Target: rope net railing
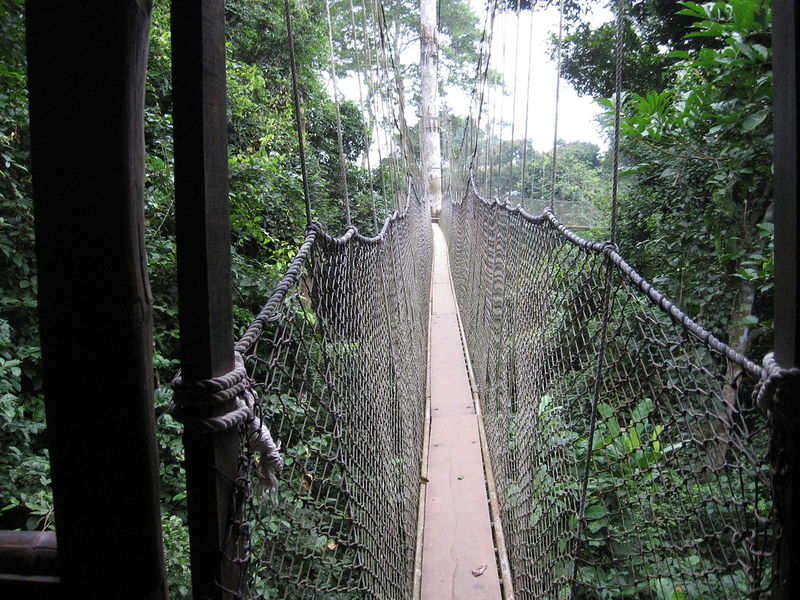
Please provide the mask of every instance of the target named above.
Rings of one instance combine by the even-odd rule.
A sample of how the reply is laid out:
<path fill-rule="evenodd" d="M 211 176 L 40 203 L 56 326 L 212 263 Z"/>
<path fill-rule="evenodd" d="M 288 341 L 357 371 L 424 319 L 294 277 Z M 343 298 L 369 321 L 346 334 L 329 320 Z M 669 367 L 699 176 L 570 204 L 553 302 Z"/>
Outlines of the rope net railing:
<path fill-rule="evenodd" d="M 372 0 L 330 0 L 313 7 L 288 0 L 283 4 L 297 145 L 308 229 L 300 250 L 276 288 L 235 347 L 235 370 L 208 381 L 175 381 L 172 414 L 192 430 L 211 434 L 238 428 L 239 464 L 215 464 L 220 488 L 189 490 L 190 501 L 214 492 L 227 514 L 220 557 L 215 548 L 192 546 L 219 570 L 198 576 L 193 556 L 193 578 L 207 585 L 213 579 L 213 598 L 338 600 L 359 598 L 406 599 L 413 595 L 427 379 L 427 338 L 432 252 L 429 198 L 417 194 L 421 179 L 405 118 L 405 84 L 398 73 L 399 43 L 386 23 L 384 5 Z M 293 25 L 309 18 L 326 20 L 319 63 L 310 71 L 297 60 Z M 306 106 L 322 100 L 334 115 L 335 139 L 327 149 L 314 143 L 306 128 Z M 346 223 L 345 234 L 334 238 L 327 230 L 341 231 Z"/>
<path fill-rule="evenodd" d="M 441 225 L 446 235 L 457 298 L 476 377 L 517 598 L 651 598 L 656 599 L 769 597 L 774 549 L 773 503 L 768 461 L 768 419 L 750 397 L 764 371 L 705 332 L 637 275 L 610 244 L 587 242 L 563 227 L 549 210 L 538 218 L 510 205 L 482 199 L 473 186 L 462 201 L 444 201 Z"/>
<path fill-rule="evenodd" d="M 410 192 L 406 210 L 388 217 L 380 234 L 368 239 L 352 228 L 336 239 L 315 224 L 310 227 L 300 250 L 274 294 L 235 348 L 243 357 L 259 400 L 253 405 L 254 418 L 268 424 L 273 438 L 280 441 L 284 467 L 276 490 L 273 479 L 262 475 L 265 459 L 251 429 L 242 424 L 240 467 L 224 560 L 238 573 L 239 589 L 229 590 L 234 598 L 409 598 L 412 590 L 425 398 L 429 285 L 432 247 L 428 204 Z"/>

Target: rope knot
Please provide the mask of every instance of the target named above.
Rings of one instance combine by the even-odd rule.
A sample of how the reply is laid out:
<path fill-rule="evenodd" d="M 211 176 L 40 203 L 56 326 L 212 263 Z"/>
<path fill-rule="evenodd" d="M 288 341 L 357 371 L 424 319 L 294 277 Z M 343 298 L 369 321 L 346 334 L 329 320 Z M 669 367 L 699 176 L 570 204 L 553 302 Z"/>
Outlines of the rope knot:
<path fill-rule="evenodd" d="M 778 417 L 777 422 L 788 423 L 794 423 L 800 421 L 800 415 L 797 410 L 797 399 L 800 395 L 800 368 L 793 367 L 787 369 L 780 367 L 774 357 L 774 353 L 770 352 L 764 357 L 762 365 L 764 369 L 761 380 L 754 390 L 754 394 L 757 406 L 764 411 L 770 410 Z"/>
<path fill-rule="evenodd" d="M 609 256 L 613 252 L 619 252 L 619 249 L 616 243 L 611 241 L 606 241 L 602 243 L 602 247 L 601 251 L 602 251 L 604 255 Z"/>
<path fill-rule="evenodd" d="M 174 395 L 169 410 L 170 414 L 187 428 L 200 433 L 213 434 L 230 429 L 242 423 L 246 425 L 247 440 L 250 446 L 260 457 L 259 464 L 262 477 L 269 492 L 277 491 L 278 478 L 283 466 L 283 460 L 279 453 L 280 443 L 275 443 L 269 430 L 256 414 L 255 409 L 259 397 L 253 386 L 253 380 L 248 376 L 242 354 L 235 351 L 235 364 L 233 370 L 221 376 L 205 380 L 185 380 L 179 376 L 172 381 Z M 216 416 L 201 416 L 197 415 L 213 407 L 232 402 L 235 404 L 227 413 Z"/>

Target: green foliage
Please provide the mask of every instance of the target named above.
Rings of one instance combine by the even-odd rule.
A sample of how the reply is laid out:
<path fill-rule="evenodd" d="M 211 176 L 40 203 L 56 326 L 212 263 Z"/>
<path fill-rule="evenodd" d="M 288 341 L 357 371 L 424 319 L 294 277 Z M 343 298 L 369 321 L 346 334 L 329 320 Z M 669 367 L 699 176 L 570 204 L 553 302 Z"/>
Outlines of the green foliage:
<path fill-rule="evenodd" d="M 625 182 L 620 207 L 619 243 L 625 253 L 635 257 L 634 266 L 680 303 L 689 314 L 699 316 L 710 329 L 723 332 L 742 318 L 734 316 L 754 303 L 750 324 L 761 323 L 761 334 L 768 334 L 771 320 L 771 282 L 773 274 L 771 220 L 772 75 L 769 42 L 770 6 L 765 0 L 732 0 L 702 4 L 685 2 L 678 14 L 691 19 L 688 38 L 695 41 L 696 47 L 671 51 L 669 72 L 674 83 L 665 89 L 625 95 L 622 125 Z M 742 282 L 755 283 L 755 298 Z M 613 111 L 612 100 L 602 102 Z"/>
<path fill-rule="evenodd" d="M 550 199 L 553 185 L 552 174 L 552 151 L 542 152 L 535 151 L 530 142 L 501 140 L 497 139 L 492 140 L 487 150 L 486 141 L 483 137 L 479 142 L 478 155 L 488 153 L 492 162 L 491 168 L 476 173 L 478 184 L 488 192 L 501 198 L 510 197 L 511 203 L 522 203 L 524 199 Z M 564 142 L 560 140 L 558 144 L 556 166 L 557 177 L 554 197 L 555 201 L 584 201 L 600 206 L 607 206 L 610 193 L 610 171 L 606 158 L 601 156 L 599 146 L 586 142 Z"/>
<path fill-rule="evenodd" d="M 188 568 L 189 542 L 188 529 L 183 519 L 179 516 L 162 513 L 161 523 L 164 545 L 165 560 L 168 577 L 168 584 L 171 598 L 191 598 L 191 575 Z"/>
<path fill-rule="evenodd" d="M 228 21 L 227 72 L 229 136 L 229 162 L 235 326 L 238 332 L 245 328 L 271 292 L 290 261 L 305 225 L 305 211 L 289 78 L 289 60 L 283 9 L 279 5 L 240 0 L 226 3 Z M 188 550 L 181 428 L 167 413 L 171 394 L 167 384 L 178 369 L 177 301 L 174 223 L 168 6 L 165 1 L 155 4 L 146 95 L 146 188 L 147 248 L 155 309 L 154 358 L 158 388 L 155 393 L 161 473 L 162 520 L 171 592 L 176 597 L 189 597 L 191 585 L 188 569 Z M 345 221 L 342 207 L 334 105 L 312 66 L 320 60 L 323 40 L 318 4 L 312 3 L 294 12 L 301 86 L 304 90 L 311 182 L 315 214 L 334 230 L 343 228 Z M 349 160 L 355 160 L 365 147 L 362 118 L 354 104 L 342 104 L 345 151 Z M 350 193 L 358 199 L 367 182 L 358 166 L 350 165 Z M 355 210 L 355 222 L 367 230 L 371 229 L 369 212 Z"/>
<path fill-rule="evenodd" d="M 688 50 L 701 47 L 700 43 L 686 36 L 693 22 L 691 16 L 678 12 L 675 0 L 630 0 L 626 4 L 623 28 L 623 47 L 626 58 L 622 66 L 622 72 L 625 89 L 631 92 L 643 94 L 652 89 L 665 89 L 674 84 L 675 73 L 669 69 L 669 51 L 674 50 Z M 564 38 L 562 67 L 563 75 L 580 94 L 606 98 L 614 93 L 615 81 L 616 22 L 607 22 L 596 27 L 580 21 L 581 11 L 565 9 L 567 20 L 567 33 Z M 609 8 L 614 8 L 616 2 L 604 2 Z M 552 52 L 555 52 L 556 40 L 552 40 Z"/>
<path fill-rule="evenodd" d="M 29 157 L 28 117 L 24 39 L 23 2 L 8 0 L 0 4 L 0 36 L 3 40 L 0 50 L 0 257 L 0 416 L 0 446 L 5 450 L 0 457 L 0 528 L 37 528 L 52 526 L 48 462 L 44 439 L 44 415 L 36 307 L 36 277 Z"/>
<path fill-rule="evenodd" d="M 260 307 L 287 266 L 306 223 L 290 83 L 286 27 L 282 5 L 251 0 L 231 0 L 226 3 L 228 72 L 229 161 L 235 313 L 237 331 L 246 326 Z M 23 10 L 23 0 L 11 0 L 0 3 L 0 58 L 0 243 L 2 282 L 0 325 L 0 444 L 5 449 L 0 459 L 0 528 L 40 528 L 53 526 L 36 314 L 36 277 L 30 181 Z M 154 359 L 155 407 L 161 475 L 162 522 L 172 596 L 190 597 L 181 427 L 168 414 L 169 382 L 178 369 L 177 309 L 169 2 L 156 0 L 153 13 L 145 97 L 145 199 L 146 241 L 154 306 Z M 336 136 L 334 104 L 317 69 L 327 51 L 321 1 L 293 7 L 300 84 L 303 90 L 307 122 L 311 183 L 315 215 L 336 231 L 345 224 Z M 378 187 L 365 170 L 355 164 L 366 146 L 363 118 L 355 104 L 346 102 L 341 106 L 349 190 L 353 203 L 354 223 L 367 233 L 372 229 L 370 186 Z"/>
<path fill-rule="evenodd" d="M 595 28 L 587 24 L 581 24 L 572 32 L 565 36 L 563 48 L 562 68 L 566 78 L 580 95 L 600 95 L 605 96 L 613 94 L 615 67 L 616 28 L 614 23 L 607 23 Z M 656 42 L 647 40 L 640 36 L 630 21 L 626 21 L 624 33 L 624 47 L 627 58 L 623 72 L 623 76 L 627 89 L 645 91 L 654 88 L 661 88 L 669 83 L 669 71 L 664 68 L 666 57 L 660 50 Z"/>
<path fill-rule="evenodd" d="M 716 492 L 718 483 L 727 487 L 728 474 L 719 474 L 720 482 L 698 480 L 679 467 L 683 443 L 663 443 L 664 425 L 660 424 L 653 400 L 646 398 L 637 403 L 624 423 L 618 411 L 603 402 L 598 405 L 598 420 L 593 439 L 585 513 L 582 563 L 596 566 L 584 566 L 579 569 L 578 585 L 587 584 L 595 589 L 621 586 L 619 597 L 653 598 L 659 600 L 674 600 L 678 598 L 739 597 L 749 592 L 749 583 L 741 571 L 728 571 L 726 556 L 711 544 L 706 544 L 691 533 L 691 528 L 676 527 L 670 522 L 678 518 L 675 507 L 702 506 Z M 737 507 L 731 504 L 727 507 L 718 507 L 704 517 L 713 529 L 738 520 Z M 713 578 L 699 577 L 686 578 L 684 574 L 705 571 L 715 564 L 719 575 Z M 743 491 L 751 506 L 757 496 L 752 481 L 748 480 Z M 648 517 L 645 511 L 629 510 L 634 506 L 650 505 L 653 514 L 661 518 Z M 586 439 L 576 442 L 579 457 L 586 452 Z M 665 484 L 678 497 L 664 496 Z M 637 585 L 627 583 L 643 577 L 648 579 Z"/>
<path fill-rule="evenodd" d="M 702 3 L 634 0 L 627 5 L 624 32 L 622 143 L 623 180 L 621 186 L 617 243 L 636 269 L 710 329 L 741 342 L 737 350 L 755 354 L 765 351 L 770 342 L 773 264 L 770 228 L 772 195 L 772 83 L 770 37 L 770 4 L 764 0 L 733 0 Z M 616 31 L 613 22 L 595 28 L 572 17 L 564 51 L 564 76 L 582 93 L 609 97 L 614 91 Z M 613 99 L 600 99 L 608 109 L 606 124 L 610 132 L 614 107 Z"/>
<path fill-rule="evenodd" d="M 446 0 L 438 3 L 440 31 L 440 54 L 445 67 L 441 83 L 456 86 L 466 90 L 471 89 L 473 82 L 475 65 L 479 59 L 477 50 L 481 35 L 478 18 L 473 12 L 469 3 L 462 0 Z M 442 86 L 442 92 L 446 93 L 446 87 Z"/>

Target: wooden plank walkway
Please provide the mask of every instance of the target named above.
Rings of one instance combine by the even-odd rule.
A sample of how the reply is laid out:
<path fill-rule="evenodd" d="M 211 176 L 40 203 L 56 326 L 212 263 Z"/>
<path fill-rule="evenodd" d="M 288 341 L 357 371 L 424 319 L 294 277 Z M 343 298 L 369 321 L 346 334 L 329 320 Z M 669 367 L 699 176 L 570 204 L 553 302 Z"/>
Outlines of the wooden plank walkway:
<path fill-rule="evenodd" d="M 478 422 L 463 351 L 444 238 L 438 226 L 434 224 L 434 257 L 430 335 L 430 407 L 431 415 L 422 550 L 421 600 L 442 600 L 501 599 L 501 594 L 486 489 Z"/>

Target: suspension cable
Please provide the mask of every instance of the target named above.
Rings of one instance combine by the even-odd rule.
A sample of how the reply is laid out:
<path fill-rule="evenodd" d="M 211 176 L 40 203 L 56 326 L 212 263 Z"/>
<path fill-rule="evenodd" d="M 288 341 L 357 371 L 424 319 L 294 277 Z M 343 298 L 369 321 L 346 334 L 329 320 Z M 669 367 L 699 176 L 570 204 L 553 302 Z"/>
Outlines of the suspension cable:
<path fill-rule="evenodd" d="M 357 41 L 357 29 L 355 21 L 355 12 L 353 0 L 348 0 L 350 11 L 351 30 L 352 48 L 354 55 L 359 94 L 359 105 L 360 109 L 369 111 L 363 97 L 362 76 L 361 61 L 359 57 L 359 51 Z M 369 133 L 367 128 L 367 124 L 362 115 L 362 130 L 364 137 L 366 166 L 367 164 L 369 190 L 371 206 L 371 213 L 373 225 L 373 230 L 377 235 L 378 231 L 378 227 L 373 182 L 373 175 L 370 157 L 371 144 L 369 141 Z M 365 66 L 365 76 L 368 76 L 368 70 Z M 363 43 L 366 44 L 366 35 Z"/>
<path fill-rule="evenodd" d="M 395 103 L 390 103 L 390 114 L 399 138 L 399 146 L 403 172 L 394 180 L 395 208 L 401 211 L 400 199 L 403 192 L 402 187 L 411 175 L 410 170 L 413 155 L 408 134 L 408 129 L 405 117 L 404 85 L 400 76 L 401 70 L 395 59 L 394 53 L 387 51 L 390 42 L 384 6 L 376 0 L 376 19 L 379 25 L 382 50 L 383 66 L 386 76 L 387 90 L 391 89 L 393 85 L 397 94 L 397 110 L 395 110 Z M 393 77 L 389 76 L 390 64 L 395 75 Z"/>
<path fill-rule="evenodd" d="M 521 193 L 524 206 L 525 192 L 525 185 L 528 157 L 528 144 L 529 121 L 532 73 L 533 25 L 534 21 L 532 11 L 529 17 L 528 55 L 527 68 L 527 79 L 525 109 L 524 140 L 522 163 L 521 182 Z M 533 198 L 533 180 L 531 183 L 531 198 Z"/>
<path fill-rule="evenodd" d="M 333 33 L 330 6 L 330 0 L 326 0 L 326 7 L 329 43 L 330 71 L 330 75 L 332 80 L 334 100 L 337 131 L 337 140 L 340 168 L 340 174 L 346 210 L 346 218 L 348 227 L 352 226 L 352 222 L 347 180 L 347 170 L 344 153 L 343 142 L 343 136 L 341 116 L 338 83 L 336 72 L 333 45 Z"/>
<path fill-rule="evenodd" d="M 615 115 L 612 183 L 612 198 L 610 232 L 610 240 L 612 244 L 616 244 L 616 236 L 618 205 L 618 189 L 620 154 L 620 137 L 622 102 L 622 69 L 624 58 L 624 0 L 618 0 L 617 5 L 615 58 Z"/>
<path fill-rule="evenodd" d="M 477 164 L 481 125 L 485 105 L 488 113 L 488 98 L 490 87 L 489 76 L 492 54 L 492 41 L 498 0 L 488 0 L 491 7 L 485 23 L 481 41 L 481 54 L 479 58 L 483 60 L 482 65 L 479 61 L 479 70 L 483 65 L 483 73 L 479 74 L 480 84 L 480 93 L 476 108 L 476 115 L 474 123 L 475 131 L 470 168 L 471 177 L 474 177 Z M 484 186 L 487 179 L 484 171 Z M 488 136 L 485 143 L 489 145 Z"/>
<path fill-rule="evenodd" d="M 497 173 L 495 191 L 495 196 L 500 200 L 503 174 L 502 164 L 503 158 L 503 135 L 505 127 L 505 95 L 504 90 L 506 86 L 506 79 L 504 74 L 502 81 L 503 87 L 499 90 L 500 108 L 498 134 L 497 163 Z M 501 37 L 501 55 L 500 64 L 504 66 L 507 62 L 507 52 L 506 35 Z M 499 67 L 497 70 L 498 79 L 500 76 Z M 494 110 L 493 116 L 498 111 Z"/>
<path fill-rule="evenodd" d="M 373 58 L 372 47 L 372 39 L 368 32 L 367 21 L 367 12 L 366 0 L 361 0 L 362 14 L 362 26 L 366 52 L 366 63 L 375 69 L 377 84 L 371 79 L 371 68 L 365 68 L 368 92 L 368 104 L 371 115 L 371 122 L 375 129 L 376 148 L 378 157 L 378 166 L 383 204 L 383 211 L 384 217 L 389 213 L 387 197 L 385 172 L 382 149 L 386 136 L 385 128 L 378 118 L 385 116 L 385 111 L 380 111 L 379 97 L 383 97 L 382 92 L 382 81 L 378 58 Z M 384 134 L 384 141 L 381 140 L 381 134 Z M 388 150 L 391 144 L 386 143 Z"/>
<path fill-rule="evenodd" d="M 563 27 L 564 14 L 563 5 L 563 0 L 559 0 L 559 25 L 557 47 L 557 58 L 556 77 L 555 100 L 554 129 L 553 144 L 551 167 L 551 184 L 549 208 L 552 210 L 554 205 L 557 180 L 557 157 L 558 135 L 559 106 L 560 102 L 560 88 L 562 72 Z"/>
<path fill-rule="evenodd" d="M 515 134 L 517 99 L 517 87 L 519 76 L 519 47 L 520 25 L 520 0 L 516 0 L 515 15 L 515 31 L 514 54 L 515 69 L 514 70 L 514 79 L 512 96 L 511 127 L 511 137 L 509 159 L 509 175 L 507 196 L 510 202 L 512 189 L 514 185 Z"/>
<path fill-rule="evenodd" d="M 575 552 L 572 576 L 573 581 L 577 579 L 578 567 L 578 556 L 581 545 L 581 538 L 585 525 L 588 484 L 598 412 L 598 407 L 602 385 L 602 379 L 608 342 L 608 328 L 612 303 L 613 263 L 610 256 L 606 254 L 605 267 L 605 282 L 602 299 L 602 307 L 603 313 L 597 363 L 595 373 L 589 428 L 587 436 L 588 440 L 579 500 L 578 525 L 575 540 Z M 616 93 L 614 145 L 614 168 L 612 183 L 611 246 L 615 244 L 617 209 L 617 178 L 619 155 L 619 134 L 621 107 L 620 99 L 622 86 L 622 63 L 624 58 L 622 40 L 624 12 L 624 0 L 617 0 L 615 66 L 615 89 Z"/>
<path fill-rule="evenodd" d="M 479 52 L 475 78 L 473 82 L 470 100 L 470 111 L 466 125 L 469 125 L 469 151 L 470 155 L 469 164 L 469 177 L 471 178 L 475 169 L 477 153 L 480 124 L 480 107 L 482 104 L 484 88 L 484 75 L 485 69 L 483 66 L 486 54 L 485 43 L 487 35 L 487 27 L 489 16 L 488 6 L 485 14 L 484 25 L 479 43 Z M 467 127 L 465 127 L 462 139 L 462 148 L 467 140 Z"/>
<path fill-rule="evenodd" d="M 312 220 L 312 215 L 308 173 L 305 148 L 305 125 L 298 83 L 296 55 L 295 51 L 292 12 L 289 0 L 285 0 L 285 17 L 287 29 L 288 46 L 289 46 L 295 121 L 298 139 L 300 160 L 306 219 L 306 225 L 310 227 Z"/>
<path fill-rule="evenodd" d="M 393 109 L 390 92 L 391 88 L 388 63 L 387 36 L 385 24 L 383 17 L 383 6 L 376 0 L 370 0 L 373 20 L 378 26 L 380 46 L 378 75 L 382 92 L 380 97 L 383 109 L 384 121 L 390 132 L 392 127 L 399 127 Z M 388 142 L 389 160 L 391 168 L 391 189 L 394 208 L 398 209 L 401 177 L 398 162 L 398 155 L 402 155 L 402 150 L 398 150 L 398 144 L 396 138 L 387 134 L 385 138 Z"/>

